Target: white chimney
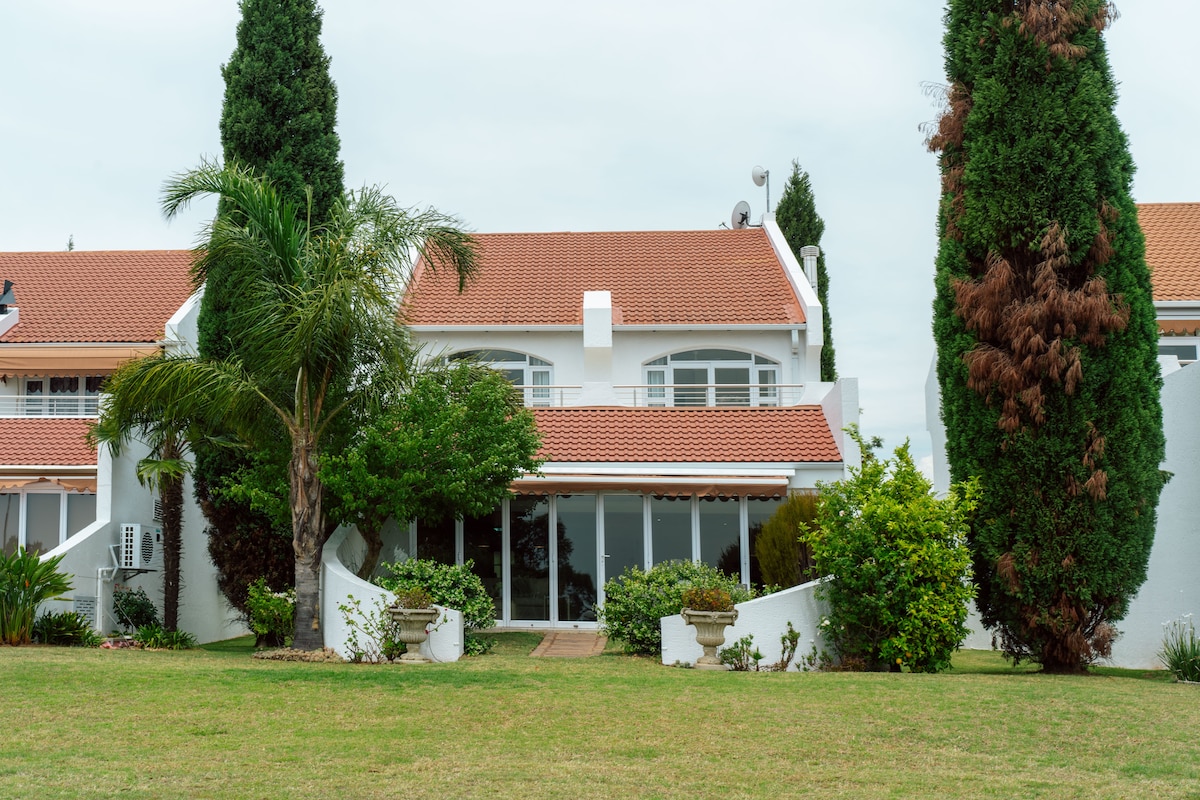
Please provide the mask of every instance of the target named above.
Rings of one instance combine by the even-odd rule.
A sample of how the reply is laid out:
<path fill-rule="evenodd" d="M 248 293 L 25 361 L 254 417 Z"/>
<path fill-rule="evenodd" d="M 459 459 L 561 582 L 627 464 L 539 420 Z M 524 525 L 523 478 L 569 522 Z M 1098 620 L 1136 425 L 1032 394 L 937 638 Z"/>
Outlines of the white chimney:
<path fill-rule="evenodd" d="M 815 291 L 818 288 L 817 283 L 817 261 L 820 254 L 820 248 L 814 245 L 810 245 L 801 247 L 800 254 L 807 279 Z"/>

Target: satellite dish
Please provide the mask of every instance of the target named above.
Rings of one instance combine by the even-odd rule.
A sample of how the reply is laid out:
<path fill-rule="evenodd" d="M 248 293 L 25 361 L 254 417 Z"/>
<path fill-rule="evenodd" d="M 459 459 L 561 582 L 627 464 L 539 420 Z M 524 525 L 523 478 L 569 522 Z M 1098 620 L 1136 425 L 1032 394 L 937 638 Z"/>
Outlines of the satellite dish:
<path fill-rule="evenodd" d="M 769 171 L 760 166 L 755 165 L 752 170 L 752 180 L 756 186 L 763 186 L 766 182 L 769 175 Z"/>
<path fill-rule="evenodd" d="M 741 229 L 749 227 L 749 223 L 751 211 L 749 204 L 745 201 L 739 201 L 735 206 L 731 215 L 731 227 L 734 229 Z"/>

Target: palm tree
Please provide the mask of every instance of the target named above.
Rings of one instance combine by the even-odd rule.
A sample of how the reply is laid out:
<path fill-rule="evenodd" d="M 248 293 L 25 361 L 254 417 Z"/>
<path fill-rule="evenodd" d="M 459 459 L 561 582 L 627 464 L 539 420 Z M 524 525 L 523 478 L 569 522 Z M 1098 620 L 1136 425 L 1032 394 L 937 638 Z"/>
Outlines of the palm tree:
<path fill-rule="evenodd" d="M 150 405 L 171 409 L 172 416 L 204 420 L 206 425 L 234 430 L 248 445 L 262 447 L 282 434 L 290 446 L 288 472 L 295 558 L 296 609 L 294 646 L 300 650 L 323 647 L 319 616 L 320 552 L 329 534 L 322 508 L 323 489 L 318 472 L 320 457 L 335 421 L 344 413 L 369 413 L 403 391 L 408 349 L 407 333 L 397 320 L 399 293 L 416 253 L 433 269 L 454 269 L 461 287 L 476 268 L 474 242 L 452 219 L 432 210 L 406 211 L 375 187 L 346 194 L 319 227 L 277 193 L 270 183 L 239 167 L 203 163 L 198 169 L 172 177 L 164 188 L 163 211 L 169 220 L 198 196 L 218 195 L 223 212 L 205 230 L 193 274 L 198 287 L 216 263 L 230 274 L 241 334 L 234 357 L 220 362 L 180 356 L 159 358 L 129 376 L 126 390 Z"/>
<path fill-rule="evenodd" d="M 191 466 L 186 457 L 189 449 L 190 422 L 173 414 L 174 409 L 152 403 L 127 387 L 137 385 L 139 372 L 149 369 L 166 357 L 160 354 L 124 363 L 105 383 L 106 396 L 100 419 L 89 429 L 88 440 L 92 446 L 107 445 L 115 458 L 119 456 L 123 447 L 136 437 L 149 446 L 150 454 L 138 462 L 136 469 L 137 478 L 142 485 L 158 491 L 162 511 L 163 533 L 163 620 L 166 630 L 177 630 L 181 578 L 183 481 Z"/>

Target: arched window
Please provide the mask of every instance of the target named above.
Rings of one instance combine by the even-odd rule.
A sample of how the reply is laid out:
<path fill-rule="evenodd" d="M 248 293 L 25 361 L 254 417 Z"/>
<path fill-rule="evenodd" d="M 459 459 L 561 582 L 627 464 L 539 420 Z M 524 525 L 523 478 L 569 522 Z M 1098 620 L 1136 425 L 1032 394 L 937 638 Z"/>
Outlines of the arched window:
<path fill-rule="evenodd" d="M 648 405 L 655 406 L 778 406 L 779 364 L 762 356 L 735 350 L 706 348 L 681 351 L 647 362 L 644 368 Z"/>
<path fill-rule="evenodd" d="M 449 360 L 474 360 L 502 373 L 516 386 L 522 389 L 527 405 L 550 405 L 553 367 L 551 363 L 533 356 L 514 351 L 494 349 L 478 349 L 458 352 L 450 356 Z"/>

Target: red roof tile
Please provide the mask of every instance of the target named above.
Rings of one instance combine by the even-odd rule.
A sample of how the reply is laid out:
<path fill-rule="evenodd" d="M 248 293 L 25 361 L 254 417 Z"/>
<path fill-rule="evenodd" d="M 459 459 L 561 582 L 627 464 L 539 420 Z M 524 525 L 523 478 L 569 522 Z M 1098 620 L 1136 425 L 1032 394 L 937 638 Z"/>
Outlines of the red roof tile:
<path fill-rule="evenodd" d="M 782 408 L 568 408 L 532 409 L 543 439 L 542 457 L 552 462 L 669 462 L 756 463 L 841 462 L 840 454 L 821 408 L 813 406 Z"/>
<path fill-rule="evenodd" d="M 1146 239 L 1146 260 L 1151 272 L 1154 301 L 1200 301 L 1200 203 L 1150 203 L 1138 205 L 1138 219 Z"/>
<path fill-rule="evenodd" d="M 0 418 L 0 465 L 7 466 L 95 466 L 97 462 L 96 452 L 86 444 L 85 437 L 91 420 L 75 418 L 49 418 L 26 417 L 22 418 Z"/>
<path fill-rule="evenodd" d="M 162 338 L 165 324 L 191 294 L 190 268 L 194 257 L 191 251 L 0 252 L 0 279 L 12 280 L 15 303 L 20 312 L 20 322 L 0 337 L 2 343 L 79 342 L 153 342 Z"/>
<path fill-rule="evenodd" d="M 435 326 L 582 325 L 583 291 L 612 291 L 614 325 L 649 325 L 796 324 L 804 322 L 803 312 L 783 269 L 761 227 L 738 230 L 526 233 L 516 234 L 477 234 L 481 271 L 460 296 L 456 278 L 447 271 L 436 274 L 419 264 L 407 295 L 407 324 Z"/>

